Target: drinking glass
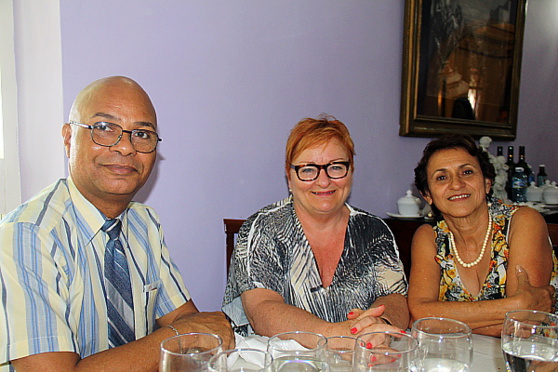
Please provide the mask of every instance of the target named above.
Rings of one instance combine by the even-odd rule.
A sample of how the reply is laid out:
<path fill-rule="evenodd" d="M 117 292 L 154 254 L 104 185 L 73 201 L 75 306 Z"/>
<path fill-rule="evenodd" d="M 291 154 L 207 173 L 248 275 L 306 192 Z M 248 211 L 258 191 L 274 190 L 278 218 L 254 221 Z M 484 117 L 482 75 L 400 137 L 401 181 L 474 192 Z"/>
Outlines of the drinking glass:
<path fill-rule="evenodd" d="M 419 344 L 418 348 L 417 367 L 417 371 L 433 371 L 437 370 L 451 372 L 463 372 L 468 371 L 471 365 L 472 359 L 473 346 L 472 341 L 471 328 L 464 323 L 459 321 L 447 318 L 428 317 L 416 321 L 412 327 L 412 335 L 417 338 Z"/>
<path fill-rule="evenodd" d="M 355 347 L 353 366 L 353 370 L 358 372 L 379 371 L 414 371 L 418 342 L 413 336 L 399 332 L 387 331 L 382 332 L 374 332 L 361 335 L 357 339 Z"/>
<path fill-rule="evenodd" d="M 210 359 L 208 363 L 208 370 L 211 372 L 271 372 L 271 368 L 272 358 L 266 351 L 249 348 L 237 348 L 225 351 L 224 351 L 217 354 Z"/>
<path fill-rule="evenodd" d="M 178 335 L 165 340 L 161 344 L 160 351 L 161 349 L 159 368 L 159 372 L 174 372 L 181 371 L 198 372 L 207 371 L 207 365 L 210 358 L 216 354 L 222 351 L 222 341 L 220 337 L 214 334 L 202 333 L 189 333 Z"/>
<path fill-rule="evenodd" d="M 312 332 L 294 331 L 290 332 L 281 333 L 270 338 L 267 345 L 267 350 L 273 359 L 273 370 L 276 372 L 302 371 L 306 372 L 321 371 L 325 371 L 329 372 L 329 367 L 326 361 L 326 350 L 327 340 L 325 336 Z"/>
<path fill-rule="evenodd" d="M 530 310 L 518 310 L 511 311 L 506 314 L 502 330 L 501 341 L 501 345 L 508 371 L 514 372 L 523 371 L 558 371 L 558 316 L 545 312 Z"/>
<path fill-rule="evenodd" d="M 281 360 L 274 360 L 272 367 L 272 372 L 331 372 L 330 368 L 327 362 L 314 360 L 312 358 L 301 356 L 303 357 L 289 358 Z"/>
<path fill-rule="evenodd" d="M 356 342 L 356 337 L 348 336 L 333 336 L 327 338 L 326 355 L 326 359 L 332 372 L 352 372 L 353 358 Z"/>

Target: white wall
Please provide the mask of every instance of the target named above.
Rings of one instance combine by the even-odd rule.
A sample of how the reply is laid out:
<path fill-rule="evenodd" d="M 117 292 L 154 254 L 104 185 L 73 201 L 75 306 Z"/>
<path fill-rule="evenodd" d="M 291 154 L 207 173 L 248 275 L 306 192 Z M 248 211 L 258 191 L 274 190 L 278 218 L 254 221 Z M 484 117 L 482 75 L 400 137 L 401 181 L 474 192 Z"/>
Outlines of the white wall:
<path fill-rule="evenodd" d="M 22 83 L 50 78 L 62 68 L 65 117 L 77 92 L 92 80 L 108 75 L 121 74 L 133 77 L 150 93 L 158 112 L 162 141 L 157 167 L 150 181 L 137 198 L 155 207 L 161 216 L 168 244 L 200 309 L 218 309 L 225 284 L 223 218 L 245 218 L 257 209 L 288 195 L 283 173 L 284 144 L 290 128 L 303 117 L 328 112 L 348 124 L 356 144 L 356 175 L 350 203 L 382 216 L 388 211 L 395 211 L 395 202 L 413 182 L 412 171 L 428 139 L 398 137 L 403 27 L 403 1 L 367 0 L 245 0 L 165 1 L 143 0 L 104 0 L 90 1 L 60 0 L 60 16 L 54 15 L 55 2 L 48 0 L 42 11 L 30 7 L 31 0 L 19 4 L 19 26 L 49 23 L 48 18 L 61 19 L 62 51 L 61 68 L 48 64 L 48 73 L 26 72 L 37 64 L 23 51 Z M 514 145 L 525 144 L 531 161 L 536 164 L 548 156 L 548 149 L 556 146 L 556 102 L 558 74 L 555 37 L 558 33 L 554 0 L 535 0 L 530 3 L 524 51 L 524 72 L 529 77 L 521 86 L 519 133 Z M 21 143 L 27 166 L 35 157 L 47 169 L 39 181 L 38 171 L 28 172 L 22 176 L 30 195 L 60 176 L 60 166 L 47 170 L 52 163 L 63 163 L 62 141 L 57 136 L 62 119 L 56 117 L 48 120 L 33 121 Z M 46 105 L 61 95 L 55 83 L 54 88 L 35 95 L 36 105 Z M 42 156 L 33 156 L 37 140 L 54 131 L 56 135 Z M 32 44 L 37 49 L 48 49 L 46 42 Z M 35 114 L 37 109 L 26 106 L 25 115 Z M 41 12 L 41 20 L 25 17 Z M 558 178 L 557 166 L 551 169 L 551 176 Z"/>
<path fill-rule="evenodd" d="M 64 118 L 62 86 L 62 66 L 59 0 L 16 0 L 14 4 L 15 42 L 16 56 L 16 71 L 18 90 L 18 109 L 19 121 L 18 126 L 19 138 L 22 199 L 27 199 L 58 178 L 65 175 L 64 156 L 60 131 Z"/>
<path fill-rule="evenodd" d="M 0 1 L 0 34 L 3 38 L 0 46 L 0 112 L 0 217 L 21 203 L 21 194 L 19 164 L 19 152 L 17 140 L 17 84 L 15 74 L 14 26 L 13 17 L 13 7 L 11 1 Z"/>

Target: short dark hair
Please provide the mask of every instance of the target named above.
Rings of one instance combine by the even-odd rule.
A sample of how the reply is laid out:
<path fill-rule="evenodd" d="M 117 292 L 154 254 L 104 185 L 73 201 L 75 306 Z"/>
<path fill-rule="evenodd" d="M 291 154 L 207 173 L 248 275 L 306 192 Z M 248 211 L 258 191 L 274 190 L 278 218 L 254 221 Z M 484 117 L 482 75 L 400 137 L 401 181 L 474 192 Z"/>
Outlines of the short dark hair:
<path fill-rule="evenodd" d="M 415 187 L 425 196 L 429 191 L 427 179 L 427 166 L 432 155 L 441 150 L 461 148 L 465 150 L 472 156 L 477 158 L 481 170 L 484 178 L 490 179 L 494 184 L 495 175 L 495 171 L 494 167 L 490 161 L 487 153 L 481 148 L 477 146 L 474 140 L 471 136 L 464 134 L 450 134 L 435 139 L 428 143 L 423 152 L 423 155 L 414 171 L 415 175 Z M 488 193 L 491 194 L 492 190 Z"/>

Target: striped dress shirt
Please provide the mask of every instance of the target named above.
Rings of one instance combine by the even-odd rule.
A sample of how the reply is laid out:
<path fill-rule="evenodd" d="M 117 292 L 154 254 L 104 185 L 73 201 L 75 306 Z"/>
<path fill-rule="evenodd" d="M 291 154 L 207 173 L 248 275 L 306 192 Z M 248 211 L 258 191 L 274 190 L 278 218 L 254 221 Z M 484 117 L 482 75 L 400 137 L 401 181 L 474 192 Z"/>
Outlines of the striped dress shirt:
<path fill-rule="evenodd" d="M 2 303 L 0 310 L 0 372 L 13 370 L 8 361 L 37 353 L 63 351 L 77 352 L 82 358 L 109 349 L 106 305 L 103 272 L 104 252 L 108 236 L 100 230 L 106 218 L 77 189 L 70 178 L 60 180 L 7 215 L 0 223 L 0 299 Z M 132 202 L 118 218 L 122 221 L 123 243 L 129 265 L 133 294 L 136 338 L 144 337 L 156 328 L 156 319 L 174 310 L 189 300 L 190 296 L 179 272 L 169 255 L 158 216 L 154 210 L 142 204 Z"/>

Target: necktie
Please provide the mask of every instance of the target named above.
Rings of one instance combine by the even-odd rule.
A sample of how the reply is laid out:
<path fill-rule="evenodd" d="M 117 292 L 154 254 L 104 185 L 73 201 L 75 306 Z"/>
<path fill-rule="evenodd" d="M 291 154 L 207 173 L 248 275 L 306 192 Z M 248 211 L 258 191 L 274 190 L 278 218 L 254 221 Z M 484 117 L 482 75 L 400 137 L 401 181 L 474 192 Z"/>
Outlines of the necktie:
<path fill-rule="evenodd" d="M 109 235 L 109 240 L 106 246 L 104 267 L 108 324 L 109 345 L 111 348 L 125 344 L 131 341 L 135 340 L 134 327 L 133 301 L 129 271 L 124 250 L 121 242 L 119 236 L 121 229 L 121 221 L 117 219 L 112 219 L 105 222 L 101 229 Z"/>

